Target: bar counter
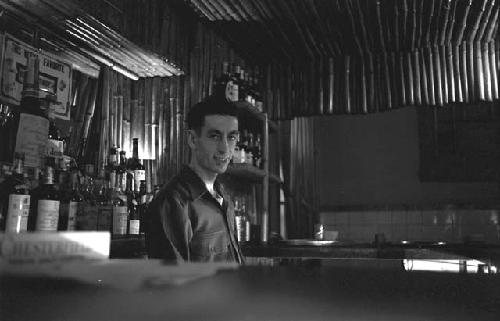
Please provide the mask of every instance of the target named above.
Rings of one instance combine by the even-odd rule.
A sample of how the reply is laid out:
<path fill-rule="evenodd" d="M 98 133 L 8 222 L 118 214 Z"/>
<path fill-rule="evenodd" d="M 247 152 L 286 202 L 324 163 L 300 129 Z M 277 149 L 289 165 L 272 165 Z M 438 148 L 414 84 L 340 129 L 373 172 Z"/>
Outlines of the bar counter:
<path fill-rule="evenodd" d="M 91 266 L 81 268 L 82 274 L 74 277 L 42 276 L 16 276 L 1 274 L 0 314 L 3 320 L 48 320 L 52 321 L 85 320 L 163 320 L 203 320 L 208 321 L 239 320 L 243 321 L 260 320 L 435 320 L 497 320 L 500 315 L 500 279 L 497 274 L 458 274 L 419 272 L 406 272 L 389 266 L 375 269 L 309 264 L 282 266 L 253 266 L 220 268 L 214 273 L 208 273 L 187 282 L 177 283 L 167 275 L 145 277 L 155 268 L 151 267 L 155 260 L 108 260 L 100 265 L 112 265 L 113 273 L 92 272 Z M 190 269 L 189 264 L 178 269 Z"/>

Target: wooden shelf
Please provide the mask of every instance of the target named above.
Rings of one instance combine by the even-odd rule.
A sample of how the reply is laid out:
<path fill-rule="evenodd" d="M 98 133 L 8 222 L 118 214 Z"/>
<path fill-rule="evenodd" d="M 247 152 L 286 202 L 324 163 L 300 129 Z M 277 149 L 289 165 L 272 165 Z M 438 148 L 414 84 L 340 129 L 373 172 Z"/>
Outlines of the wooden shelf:
<path fill-rule="evenodd" d="M 265 119 L 265 115 L 254 107 L 250 103 L 242 101 L 237 101 L 239 102 L 235 102 L 236 106 L 238 107 L 241 113 L 240 115 L 244 122 L 252 124 L 261 128 L 264 123 Z M 273 132 L 278 132 L 278 127 L 276 123 L 268 119 L 269 130 Z M 255 123 L 257 120 L 258 124 Z"/>

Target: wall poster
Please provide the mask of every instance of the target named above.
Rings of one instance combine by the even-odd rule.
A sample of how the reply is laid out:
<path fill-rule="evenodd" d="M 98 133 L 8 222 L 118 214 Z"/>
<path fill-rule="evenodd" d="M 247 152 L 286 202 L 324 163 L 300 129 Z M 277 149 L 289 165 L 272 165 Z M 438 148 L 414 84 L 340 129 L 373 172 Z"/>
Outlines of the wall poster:
<path fill-rule="evenodd" d="M 5 33 L 2 48 L 3 53 L 2 60 L 2 68 L 0 94 L 2 99 L 8 103 L 19 105 L 20 103 L 23 84 L 24 72 L 26 67 L 28 54 L 36 54 L 39 58 L 39 77 L 40 97 L 43 97 L 44 93 L 50 93 L 55 95 L 57 103 L 51 105 L 52 110 L 57 118 L 69 120 L 71 107 L 70 97 L 71 89 L 71 66 L 54 55 L 44 51 L 39 50 Z"/>

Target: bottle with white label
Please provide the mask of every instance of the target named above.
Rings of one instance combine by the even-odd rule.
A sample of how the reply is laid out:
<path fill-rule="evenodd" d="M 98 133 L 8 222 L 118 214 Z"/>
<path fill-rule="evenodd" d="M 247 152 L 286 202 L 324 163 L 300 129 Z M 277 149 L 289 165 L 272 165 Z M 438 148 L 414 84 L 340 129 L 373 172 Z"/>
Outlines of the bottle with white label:
<path fill-rule="evenodd" d="M 41 103 L 39 97 L 39 88 L 38 84 L 39 78 L 39 61 L 36 55 L 31 54 L 27 56 L 27 67 L 23 84 L 22 96 L 19 108 L 19 122 L 18 122 L 15 148 L 15 152 L 20 152 L 25 153 L 25 166 L 32 167 L 41 167 L 46 152 L 49 123 L 46 113 L 41 107 Z"/>
<path fill-rule="evenodd" d="M 40 185 L 37 189 L 33 190 L 32 197 L 32 201 L 28 226 L 29 230 L 50 232 L 51 231 L 57 231 L 59 218 L 60 196 L 54 184 L 54 170 L 55 162 L 53 157 L 47 157 L 47 163 L 44 175 Z"/>
<path fill-rule="evenodd" d="M 128 169 L 133 175 L 134 181 L 134 185 L 133 190 L 138 193 L 140 188 L 140 181 L 142 180 L 146 180 L 145 169 L 144 164 L 143 166 L 139 158 L 138 151 L 138 138 L 133 138 L 133 151 L 132 158 L 129 160 Z"/>
<path fill-rule="evenodd" d="M 71 175 L 71 189 L 66 196 L 61 199 L 60 210 L 59 224 L 58 230 L 64 230 L 71 231 L 76 230 L 76 220 L 81 214 L 82 207 L 83 203 L 83 196 L 79 191 L 78 174 L 78 170 L 72 170 Z"/>
<path fill-rule="evenodd" d="M 111 204 L 112 202 L 112 235 L 126 235 L 127 233 L 128 210 L 127 203 L 127 196 L 123 192 L 123 187 L 125 186 L 119 184 L 113 189 Z M 127 174 L 123 173 L 120 173 L 118 179 L 119 182 L 123 182 L 121 176 Z M 127 183 L 127 190 L 129 187 L 129 183 Z M 131 179 L 128 180 L 131 181 Z"/>
<path fill-rule="evenodd" d="M 9 180 L 10 191 L 8 193 L 8 199 L 5 210 L 6 220 L 5 233 L 19 233 L 27 231 L 27 227 L 30 205 L 30 201 L 29 188 L 24 176 L 24 154 L 20 153 L 15 153 L 14 162 L 13 173 Z"/>

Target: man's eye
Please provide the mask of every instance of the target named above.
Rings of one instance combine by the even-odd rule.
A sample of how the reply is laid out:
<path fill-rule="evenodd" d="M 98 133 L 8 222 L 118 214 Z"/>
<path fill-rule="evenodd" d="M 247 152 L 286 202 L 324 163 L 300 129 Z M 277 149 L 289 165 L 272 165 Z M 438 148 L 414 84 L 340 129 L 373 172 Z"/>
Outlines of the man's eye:
<path fill-rule="evenodd" d="M 238 139 L 239 138 L 235 135 L 231 135 L 230 137 L 229 135 L 229 140 L 232 141 L 237 141 Z"/>
<path fill-rule="evenodd" d="M 213 134 L 209 135 L 209 138 L 213 140 L 218 140 L 220 139 L 220 135 L 216 134 Z"/>

